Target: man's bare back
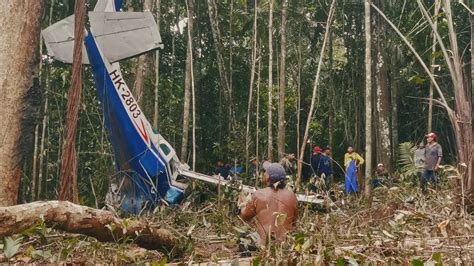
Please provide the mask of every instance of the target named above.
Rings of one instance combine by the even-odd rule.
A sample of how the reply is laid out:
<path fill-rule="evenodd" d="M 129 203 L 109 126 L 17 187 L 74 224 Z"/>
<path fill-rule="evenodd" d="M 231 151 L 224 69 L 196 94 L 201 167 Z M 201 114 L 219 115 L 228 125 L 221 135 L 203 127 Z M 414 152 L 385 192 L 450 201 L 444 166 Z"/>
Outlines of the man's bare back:
<path fill-rule="evenodd" d="M 269 187 L 260 189 L 253 193 L 251 201 L 247 203 L 240 216 L 244 221 L 249 221 L 254 217 L 256 217 L 256 226 L 262 242 L 267 238 L 270 231 L 272 232 L 272 236 L 278 241 L 283 241 L 287 232 L 292 231 L 296 222 L 297 214 L 297 199 L 295 194 L 291 191 L 287 189 L 276 189 L 272 187 Z"/>

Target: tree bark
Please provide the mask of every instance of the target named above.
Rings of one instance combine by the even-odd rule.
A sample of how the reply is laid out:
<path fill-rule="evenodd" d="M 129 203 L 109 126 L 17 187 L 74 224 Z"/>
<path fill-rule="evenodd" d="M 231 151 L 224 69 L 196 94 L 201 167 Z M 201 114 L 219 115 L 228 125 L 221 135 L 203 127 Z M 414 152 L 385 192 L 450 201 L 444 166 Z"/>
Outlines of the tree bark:
<path fill-rule="evenodd" d="M 69 200 L 75 203 L 78 203 L 77 178 L 77 157 L 75 148 L 76 144 L 77 123 L 80 106 L 82 83 L 82 56 L 84 37 L 84 32 L 86 9 L 85 0 L 75 0 L 75 31 L 74 36 L 75 38 L 73 54 L 73 60 L 71 84 L 68 94 L 66 126 L 66 131 L 61 162 L 61 168 L 59 190 L 59 200 Z"/>
<path fill-rule="evenodd" d="M 47 148 L 45 151 L 46 135 L 46 130 L 48 126 L 49 117 L 48 116 L 49 88 L 50 90 L 50 68 L 48 65 L 48 71 L 46 74 L 46 78 L 44 96 L 44 105 L 43 114 L 42 127 L 41 138 L 39 158 L 39 169 L 37 187 L 37 199 L 41 199 L 41 196 L 43 184 L 43 175 L 44 159 Z M 52 0 L 49 12 L 49 18 L 48 25 L 51 25 L 55 0 Z M 46 174 L 47 177 L 47 171 Z"/>
<path fill-rule="evenodd" d="M 272 42 L 273 34 L 273 10 L 274 0 L 270 0 L 269 14 L 268 35 L 269 35 L 268 40 L 269 57 L 268 70 L 268 112 L 268 124 L 267 128 L 268 132 L 267 154 L 267 158 L 269 161 L 273 161 L 273 132 L 272 128 L 273 126 L 272 122 L 273 102 L 273 46 Z"/>
<path fill-rule="evenodd" d="M 190 72 L 191 84 L 192 106 L 192 170 L 195 171 L 196 163 L 196 122 L 197 124 L 196 117 L 196 103 L 195 84 L 194 80 L 193 61 L 193 55 L 192 50 L 193 52 L 192 37 L 192 27 L 188 27 L 187 31 L 188 37 L 188 41 L 190 53 Z M 194 0 L 190 0 L 187 3 L 187 14 L 192 20 L 194 15 Z"/>
<path fill-rule="evenodd" d="M 300 30 L 298 34 L 298 60 L 297 81 L 297 90 L 296 111 L 297 111 L 296 116 L 297 121 L 296 124 L 296 135 L 297 153 L 299 156 L 300 152 L 300 134 L 301 112 L 301 75 L 302 63 L 302 59 L 301 52 L 302 54 L 301 33 L 301 27 L 300 26 Z M 299 170 L 300 164 L 297 164 L 298 170 L 297 168 L 297 173 Z"/>
<path fill-rule="evenodd" d="M 304 153 L 305 149 L 309 136 L 309 130 L 314 110 L 318 88 L 323 59 L 325 56 L 325 52 L 330 32 L 330 28 L 335 11 L 336 4 L 336 0 L 333 0 L 329 11 L 328 16 L 326 23 L 325 32 L 318 64 L 312 94 L 311 105 L 308 114 L 303 140 L 301 145 L 298 163 L 298 167 L 296 185 L 298 191 L 302 183 L 301 182 L 302 164 L 304 157 Z"/>
<path fill-rule="evenodd" d="M 434 21 L 434 26 L 432 36 L 432 51 L 430 69 L 433 75 L 435 70 L 434 68 L 435 60 L 434 54 L 436 51 L 436 46 L 437 40 L 434 32 L 437 31 L 437 22 L 438 18 L 437 18 L 439 11 L 441 3 L 441 1 L 435 0 L 434 15 L 435 20 Z M 433 95 L 434 85 L 432 81 L 430 81 L 429 94 L 429 98 L 428 119 L 428 127 L 427 132 L 431 132 L 432 130 L 432 124 L 433 102 Z"/>
<path fill-rule="evenodd" d="M 261 64 L 262 60 L 259 60 L 258 64 L 257 77 L 257 85 L 256 92 L 257 96 L 256 103 L 256 129 L 255 127 L 256 135 L 255 147 L 256 149 L 256 168 L 257 177 L 255 181 L 255 187 L 258 187 L 259 181 L 259 163 L 260 159 L 259 152 L 259 142 L 260 144 L 259 135 L 260 131 L 259 133 L 260 127 L 259 129 L 260 122 L 259 124 L 260 115 L 259 117 L 260 111 L 260 91 L 261 71 Z M 261 55 L 261 49 L 259 49 L 259 55 Z"/>
<path fill-rule="evenodd" d="M 0 106 L 0 137 L 1 141 L 0 148 L 0 206 L 7 206 L 16 204 L 17 202 L 23 156 L 19 150 L 19 145 L 24 134 L 32 132 L 22 132 L 21 125 L 26 94 L 32 83 L 32 65 L 37 58 L 36 54 L 39 40 L 40 24 L 43 6 L 43 0 L 36 1 L 0 1 L 0 23 L 4 30 L 0 36 L 0 82 L 3 96 L 6 100 Z"/>
<path fill-rule="evenodd" d="M 39 129 L 39 125 L 38 123 L 35 127 L 34 138 L 34 142 L 33 161 L 32 171 L 31 180 L 31 201 L 34 201 L 36 198 L 36 191 L 37 165 L 37 159 L 38 147 Z"/>
<path fill-rule="evenodd" d="M 182 136 L 181 157 L 181 162 L 187 162 L 188 154 L 189 123 L 190 119 L 189 117 L 190 113 L 191 93 L 191 86 L 192 81 L 191 77 L 192 59 L 192 36 L 193 24 L 194 4 L 194 0 L 187 0 L 188 12 L 188 25 L 187 23 L 188 31 L 187 53 L 186 56 L 186 72 L 185 77 L 184 96 L 183 119 L 183 123 L 182 128 L 183 132 Z"/>
<path fill-rule="evenodd" d="M 247 174 L 249 169 L 248 164 L 249 160 L 250 138 L 250 120 L 251 108 L 253 99 L 253 91 L 255 75 L 256 62 L 257 54 L 256 56 L 257 50 L 257 19 L 258 1 L 256 0 L 254 2 L 254 20 L 253 27 L 252 50 L 252 58 L 249 89 L 249 94 L 247 110 L 246 131 L 246 168 Z"/>
<path fill-rule="evenodd" d="M 158 48 L 155 52 L 155 74 L 154 95 L 154 108 L 153 123 L 153 127 L 158 130 L 159 112 L 159 79 L 160 53 Z M 160 9 L 161 5 L 161 0 L 156 0 L 156 21 L 158 29 L 159 31 L 160 29 L 160 17 L 161 13 Z"/>
<path fill-rule="evenodd" d="M 452 17 L 451 5 L 451 1 L 443 1 L 448 27 L 451 55 L 451 59 L 446 60 L 452 60 L 454 74 L 452 77 L 454 87 L 455 109 L 454 107 L 455 113 L 450 115 L 452 125 L 453 123 L 454 135 L 456 140 L 458 163 L 466 165 L 462 168 L 466 168 L 465 180 L 464 181 L 468 190 L 474 189 L 474 169 L 471 167 L 474 155 L 474 152 L 472 148 L 472 142 L 474 138 L 474 134 L 472 120 L 472 101 L 469 92 L 468 87 L 463 79 L 462 64 L 462 60 L 459 53 L 457 38 Z"/>
<path fill-rule="evenodd" d="M 376 49 L 376 66 L 375 64 L 376 76 L 376 115 L 377 119 L 376 122 L 377 127 L 376 134 L 376 155 L 377 163 L 383 163 L 389 172 L 391 171 L 391 143 L 389 119 L 389 97 L 388 88 L 387 65 L 385 51 L 386 47 L 385 42 L 385 29 L 382 19 L 378 17 L 376 27 L 377 36 Z M 381 0 L 381 9 L 384 5 Z"/>
<path fill-rule="evenodd" d="M 365 13 L 364 17 L 365 25 L 365 128 L 366 132 L 365 143 L 365 174 L 366 178 L 364 194 L 365 192 L 366 201 L 371 202 L 371 185 L 372 165 L 372 81 L 372 68 L 371 45 L 371 25 L 370 4 L 370 0 L 364 0 L 364 7 Z"/>
<path fill-rule="evenodd" d="M 397 64 L 397 55 L 398 53 L 396 45 L 392 47 L 391 66 L 391 95 L 390 93 L 391 99 L 391 120 L 392 142 L 392 164 L 396 166 L 397 158 L 399 141 L 398 126 L 398 101 L 397 103 L 398 95 L 398 88 L 399 70 Z"/>
<path fill-rule="evenodd" d="M 148 68 L 148 64 L 151 59 L 150 54 L 148 53 L 139 56 L 137 65 L 135 73 L 135 79 L 133 89 L 133 93 L 139 106 L 143 108 L 144 90 L 144 81 L 147 73 Z M 143 3 L 143 10 L 146 11 L 151 11 L 152 7 L 152 0 L 144 0 Z"/>
<path fill-rule="evenodd" d="M 282 6 L 281 25 L 281 45 L 280 58 L 279 81 L 279 97 L 278 120 L 278 135 L 277 146 L 279 158 L 282 159 L 285 154 L 285 108 L 286 76 L 286 45 L 287 41 L 286 34 L 287 14 L 288 4 L 288 0 L 283 0 Z"/>
<path fill-rule="evenodd" d="M 129 220 L 125 221 L 114 216 L 112 212 L 101 210 L 79 205 L 66 201 L 41 201 L 9 207 L 0 207 L 0 238 L 20 233 L 23 231 L 36 225 L 41 216 L 48 227 L 53 227 L 71 233 L 75 233 L 82 234 L 93 237 L 102 242 L 117 242 L 124 241 L 126 238 L 133 239 L 136 244 L 147 249 L 173 248 L 177 243 L 177 239 L 173 234 L 157 225 L 150 224 L 144 221 L 136 220 Z"/>

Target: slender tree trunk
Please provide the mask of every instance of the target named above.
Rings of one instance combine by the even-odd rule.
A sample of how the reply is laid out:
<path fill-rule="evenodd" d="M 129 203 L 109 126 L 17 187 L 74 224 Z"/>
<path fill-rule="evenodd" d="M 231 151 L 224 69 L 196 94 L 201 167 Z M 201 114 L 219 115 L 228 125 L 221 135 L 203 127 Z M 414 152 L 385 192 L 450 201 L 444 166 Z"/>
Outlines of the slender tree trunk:
<path fill-rule="evenodd" d="M 474 14 L 471 13 L 470 20 L 471 18 L 471 40 L 470 44 L 471 48 L 471 91 L 470 95 L 471 103 L 471 107 L 473 102 L 474 90 Z M 474 172 L 474 156 L 473 152 L 474 148 L 474 143 L 471 143 L 470 166 L 470 174 L 467 179 L 468 179 L 467 184 L 468 182 L 468 189 L 473 190 L 473 182 L 474 177 L 472 176 Z M 474 136 L 470 138 L 472 139 L 470 140 L 474 140 Z"/>
<path fill-rule="evenodd" d="M 297 111 L 296 115 L 297 115 L 296 135 L 297 153 L 299 156 L 300 152 L 300 135 L 301 113 L 301 77 L 302 59 L 301 52 L 302 54 L 301 47 L 301 27 L 298 33 L 298 64 L 297 93 L 296 109 Z M 298 169 L 297 170 L 299 173 L 300 169 L 299 171 L 300 164 L 297 164 Z"/>
<path fill-rule="evenodd" d="M 46 74 L 45 88 L 44 95 L 44 102 L 43 115 L 42 126 L 41 139 L 39 155 L 39 170 L 37 186 L 37 196 L 36 200 L 41 199 L 41 196 L 43 184 L 44 159 L 46 151 L 45 150 L 46 135 L 46 131 L 48 124 L 49 119 L 48 118 L 48 103 L 49 99 L 50 79 L 50 68 L 48 65 L 48 70 Z M 55 0 L 52 0 L 49 12 L 49 18 L 48 25 L 51 25 L 54 7 Z"/>
<path fill-rule="evenodd" d="M 250 142 L 250 118 L 252 102 L 254 82 L 255 76 L 256 61 L 257 57 L 256 52 L 257 54 L 257 14 L 258 4 L 257 0 L 254 0 L 254 20 L 253 27 L 252 50 L 252 58 L 250 78 L 249 92 L 249 96 L 247 110 L 246 133 L 246 170 L 248 174 L 248 169 Z"/>
<path fill-rule="evenodd" d="M 75 33 L 74 50 L 71 85 L 68 95 L 66 131 L 61 162 L 61 169 L 59 189 L 59 200 L 69 200 L 75 203 L 78 203 L 77 179 L 77 159 L 75 145 L 76 147 L 76 137 L 78 116 L 80 108 L 81 93 L 82 87 L 82 50 L 84 38 L 84 32 L 86 9 L 85 0 L 75 0 Z"/>
<path fill-rule="evenodd" d="M 234 0 L 230 0 L 230 4 L 229 23 L 229 37 L 230 41 L 229 48 L 229 86 L 231 92 L 233 89 L 233 41 L 234 43 L 233 36 L 233 26 L 233 20 L 234 4 Z"/>
<path fill-rule="evenodd" d="M 332 78 L 329 82 L 328 101 L 329 102 L 328 109 L 328 143 L 331 148 L 333 146 L 333 142 L 334 120 L 334 94 L 335 88 L 333 79 Z M 332 33 L 331 31 L 329 38 L 329 75 L 333 77 L 333 42 Z"/>
<path fill-rule="evenodd" d="M 159 113 L 159 80 L 160 74 L 159 70 L 160 62 L 160 52 L 158 48 L 155 52 L 155 74 L 154 95 L 154 107 L 153 124 L 154 128 L 158 129 Z M 161 0 L 156 0 L 156 21 L 158 29 L 159 31 L 160 29 L 160 19 L 161 13 L 160 9 L 161 5 Z"/>
<path fill-rule="evenodd" d="M 4 99 L 8 99 L 0 105 L 0 187 L 0 206 L 9 206 L 17 203 L 22 164 L 25 154 L 21 153 L 19 148 L 23 135 L 30 132 L 22 132 L 22 116 L 25 102 L 24 98 L 32 84 L 32 75 L 33 65 L 37 58 L 36 54 L 39 40 L 40 24 L 43 6 L 43 1 L 0 1 L 0 24 L 4 30 L 0 36 L 0 82 Z"/>
<path fill-rule="evenodd" d="M 305 147 L 309 137 L 309 131 L 315 106 L 316 98 L 318 92 L 318 88 L 321 69 L 323 60 L 325 57 L 325 52 L 330 32 L 330 28 L 335 11 L 336 4 L 336 0 L 333 0 L 328 14 L 328 19 L 327 17 L 325 32 L 318 64 L 313 89 L 310 109 L 309 109 L 303 140 L 301 145 L 298 163 L 298 170 L 296 184 L 297 190 L 299 190 L 301 183 L 302 161 L 303 163 Z"/>
<path fill-rule="evenodd" d="M 39 129 L 39 125 L 38 123 L 35 127 L 34 138 L 34 144 L 33 159 L 32 174 L 31 179 L 32 177 L 31 188 L 31 201 L 34 201 L 36 198 L 36 186 L 37 170 L 37 161 L 38 147 Z"/>
<path fill-rule="evenodd" d="M 172 33 L 172 45 L 171 50 L 172 48 L 171 57 L 171 77 L 174 81 L 174 66 L 176 59 L 176 37 L 177 33 L 178 32 L 174 31 Z M 176 4 L 176 0 L 173 0 L 173 8 L 175 19 L 174 23 L 175 21 L 174 27 L 178 28 L 179 14 L 178 9 Z"/>
<path fill-rule="evenodd" d="M 278 120 L 278 138 L 277 145 L 279 157 L 280 159 L 284 157 L 285 151 L 285 105 L 286 77 L 285 79 L 286 71 L 286 42 L 287 44 L 286 35 L 287 14 L 288 4 L 288 0 L 283 0 L 282 6 L 281 29 L 280 69 L 279 70 L 279 97 Z"/>
<path fill-rule="evenodd" d="M 235 128 L 235 117 L 232 98 L 233 93 L 229 83 L 229 79 L 224 60 L 223 54 L 223 50 L 221 41 L 222 39 L 219 27 L 217 7 L 215 1 L 216 0 L 207 0 L 208 4 L 208 10 L 213 37 L 214 43 L 214 47 L 216 52 L 217 62 L 219 72 L 219 76 L 221 84 L 224 90 L 224 96 L 226 99 L 229 108 L 230 124 L 232 128 Z"/>
<path fill-rule="evenodd" d="M 192 80 L 191 76 L 192 66 L 192 36 L 193 26 L 194 4 L 194 0 L 187 0 L 188 18 L 188 38 L 187 47 L 185 80 L 184 93 L 184 101 L 183 120 L 183 124 L 182 128 L 183 132 L 182 136 L 181 155 L 181 159 L 183 162 L 187 162 L 188 154 L 189 123 L 190 107 L 191 100 Z"/>
<path fill-rule="evenodd" d="M 398 127 L 398 104 L 397 100 L 398 96 L 398 81 L 399 77 L 398 74 L 399 72 L 397 64 L 397 47 L 393 46 L 392 50 L 391 63 L 392 72 L 391 85 L 391 116 L 392 138 L 392 161 L 393 165 L 396 165 L 397 157 L 398 152 L 397 151 L 399 143 L 398 138 L 399 140 Z"/>
<path fill-rule="evenodd" d="M 273 161 L 273 132 L 272 128 L 273 126 L 272 122 L 273 102 L 273 46 L 272 42 L 273 38 L 273 10 L 274 0 L 270 0 L 269 20 L 268 29 L 268 36 L 269 34 L 268 41 L 269 56 L 268 71 L 268 129 L 268 138 L 267 157 L 269 161 Z"/>
<path fill-rule="evenodd" d="M 255 181 L 255 187 L 258 187 L 259 181 L 259 162 L 261 157 L 259 157 L 259 146 L 260 142 L 259 137 L 260 127 L 259 129 L 260 122 L 259 124 L 260 115 L 259 117 L 260 111 L 260 91 L 261 71 L 261 61 L 262 63 L 261 56 L 261 49 L 259 49 L 260 60 L 258 60 L 257 84 L 256 92 L 257 96 L 256 103 L 256 129 L 255 127 L 256 133 L 256 140 L 255 144 L 256 152 L 256 160 L 257 170 L 256 168 L 257 177 Z"/>
<path fill-rule="evenodd" d="M 365 27 L 365 128 L 366 132 L 365 143 L 365 149 L 366 153 L 365 158 L 365 174 L 366 178 L 365 187 L 365 197 L 370 203 L 372 198 L 371 189 L 372 161 L 372 81 L 372 69 L 371 46 L 371 25 L 370 4 L 370 0 L 365 0 L 364 3 L 365 17 L 364 15 Z"/>
<path fill-rule="evenodd" d="M 391 143 L 389 119 L 389 105 L 388 82 L 385 51 L 386 47 L 385 43 L 385 28 L 381 19 L 381 18 L 376 20 L 377 33 L 376 54 L 376 64 L 375 68 L 376 72 L 376 115 L 377 118 L 376 123 L 377 127 L 376 134 L 376 155 L 377 163 L 383 163 L 386 168 L 391 172 Z M 381 5 L 383 8 L 383 4 L 381 1 Z"/>
<path fill-rule="evenodd" d="M 139 56 L 137 65 L 135 73 L 135 80 L 133 88 L 133 93 L 137 101 L 138 105 L 142 106 L 143 109 L 144 89 L 144 81 L 147 73 L 148 67 L 148 63 L 150 60 L 150 54 L 144 54 Z M 143 10 L 146 11 L 150 11 L 152 8 L 152 0 L 144 0 L 143 3 Z"/>
<path fill-rule="evenodd" d="M 190 55 L 190 66 L 189 71 L 190 71 L 192 102 L 192 170 L 195 171 L 196 169 L 196 112 L 196 102 L 195 85 L 194 81 L 193 60 L 193 55 L 192 50 L 193 52 L 192 37 L 192 30 L 193 26 L 187 28 L 188 42 L 190 52 L 189 57 Z M 187 13 L 189 19 L 190 17 L 193 21 L 194 11 L 194 0 L 189 0 L 187 3 Z"/>
<path fill-rule="evenodd" d="M 454 133 L 456 141 L 458 162 L 465 165 L 466 172 L 464 181 L 468 190 L 474 189 L 474 169 L 471 168 L 474 152 L 472 148 L 472 142 L 474 138 L 473 134 L 474 134 L 472 122 L 472 103 L 468 88 L 463 80 L 462 63 L 462 59 L 459 53 L 457 38 L 452 17 L 451 5 L 451 1 L 443 1 L 443 5 L 447 20 L 452 64 L 453 64 L 454 74 L 452 78 L 454 86 L 455 107 L 454 109 L 456 113 L 451 115 L 451 122 L 454 126 Z"/>
<path fill-rule="evenodd" d="M 436 51 L 437 41 L 436 36 L 434 32 L 437 31 L 437 22 L 438 18 L 437 18 L 441 4 L 441 0 L 435 0 L 434 17 L 435 18 L 434 23 L 434 27 L 432 35 L 432 51 L 430 69 L 433 74 L 434 74 L 435 68 L 434 70 L 434 65 L 436 60 L 434 56 L 434 54 Z M 429 99 L 428 120 L 428 127 L 427 131 L 430 132 L 432 131 L 432 124 L 433 102 L 433 95 L 434 85 L 432 81 L 430 81 L 429 94 Z"/>

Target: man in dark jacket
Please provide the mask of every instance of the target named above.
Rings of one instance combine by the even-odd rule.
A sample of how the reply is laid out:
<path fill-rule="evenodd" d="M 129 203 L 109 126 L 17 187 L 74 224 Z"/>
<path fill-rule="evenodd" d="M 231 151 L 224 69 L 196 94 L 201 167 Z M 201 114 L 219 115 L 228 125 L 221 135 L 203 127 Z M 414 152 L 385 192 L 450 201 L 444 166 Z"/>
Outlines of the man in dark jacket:
<path fill-rule="evenodd" d="M 328 147 L 324 147 L 320 155 L 319 164 L 316 174 L 321 180 L 322 182 L 324 179 L 324 190 L 327 191 L 330 189 L 331 181 L 333 172 L 332 167 L 330 155 L 331 155 L 331 149 Z"/>
<path fill-rule="evenodd" d="M 321 149 L 319 146 L 315 146 L 313 149 L 313 152 L 311 158 L 311 166 L 314 174 L 317 174 L 319 166 L 319 162 L 321 155 Z"/>

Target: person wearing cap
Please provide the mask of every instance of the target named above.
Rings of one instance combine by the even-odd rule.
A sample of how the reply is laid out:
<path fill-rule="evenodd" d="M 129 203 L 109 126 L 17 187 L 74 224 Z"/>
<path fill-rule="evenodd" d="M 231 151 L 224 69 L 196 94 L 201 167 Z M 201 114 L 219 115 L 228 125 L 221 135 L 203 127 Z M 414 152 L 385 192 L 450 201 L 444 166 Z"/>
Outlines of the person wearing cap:
<path fill-rule="evenodd" d="M 376 169 L 375 169 L 373 174 L 374 178 L 372 180 L 372 186 L 375 188 L 381 185 L 385 186 L 389 186 L 391 183 L 391 179 L 390 175 L 388 171 L 385 167 L 383 163 L 378 163 Z"/>
<path fill-rule="evenodd" d="M 427 141 L 427 145 L 425 146 L 424 161 L 424 171 L 421 178 L 421 187 L 423 192 L 426 192 L 427 184 L 430 181 L 436 189 L 437 181 L 436 172 L 439 168 L 442 157 L 442 148 L 440 144 L 436 142 L 438 136 L 432 132 L 425 136 Z"/>
<path fill-rule="evenodd" d="M 311 158 L 311 166 L 314 174 L 316 174 L 318 172 L 319 164 L 321 156 L 321 149 L 319 146 L 315 146 L 313 149 L 313 152 Z"/>
<path fill-rule="evenodd" d="M 250 199 L 240 211 L 240 217 L 246 222 L 250 222 L 255 216 L 255 225 L 260 238 L 260 244 L 265 244 L 268 237 L 274 238 L 272 241 L 280 242 L 284 240 L 288 232 L 292 231 L 295 226 L 297 215 L 297 199 L 295 193 L 285 188 L 286 186 L 286 173 L 282 165 L 278 163 L 268 163 L 263 166 L 265 170 L 263 177 L 263 182 L 268 185 L 266 188 L 259 189 L 252 194 Z M 238 198 L 240 203 L 243 201 L 242 198 Z"/>

